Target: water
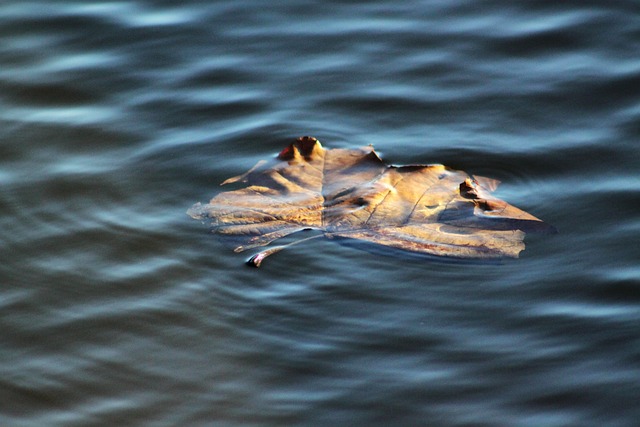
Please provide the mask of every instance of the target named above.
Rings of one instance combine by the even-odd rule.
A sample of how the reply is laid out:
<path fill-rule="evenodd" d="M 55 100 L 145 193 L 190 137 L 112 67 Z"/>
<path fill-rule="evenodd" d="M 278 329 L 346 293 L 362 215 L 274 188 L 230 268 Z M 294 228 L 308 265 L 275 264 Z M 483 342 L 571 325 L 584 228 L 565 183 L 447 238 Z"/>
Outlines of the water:
<path fill-rule="evenodd" d="M 384 425 L 635 426 L 640 418 L 640 218 L 640 144 L 640 10 L 636 2 L 450 1 L 367 2 L 257 1 L 112 2 L 7 0 L 0 9 L 0 426 L 150 425 Z M 499 265 L 447 263 L 375 254 L 319 238 L 270 257 L 259 271 L 244 266 L 245 254 L 235 254 L 184 213 L 195 201 L 206 201 L 220 190 L 218 183 L 277 153 L 292 137 L 314 135 L 329 147 L 352 147 L 372 143 L 389 163 L 440 163 L 503 181 L 498 196 L 558 227 L 558 236 L 530 236 L 521 259 Z"/>

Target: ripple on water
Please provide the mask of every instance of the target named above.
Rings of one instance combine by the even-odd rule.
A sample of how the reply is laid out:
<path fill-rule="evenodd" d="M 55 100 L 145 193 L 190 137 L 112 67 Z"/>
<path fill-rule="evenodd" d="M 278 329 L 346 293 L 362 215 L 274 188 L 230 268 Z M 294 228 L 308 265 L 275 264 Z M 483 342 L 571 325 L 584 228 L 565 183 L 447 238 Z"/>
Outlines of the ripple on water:
<path fill-rule="evenodd" d="M 0 7 L 0 182 L 0 273 L 4 364 L 0 366 L 0 401 L 12 403 L 0 417 L 5 425 L 140 424 L 193 425 L 219 421 L 229 425 L 376 424 L 419 424 L 598 425 L 635 425 L 638 415 L 638 204 L 637 154 L 639 65 L 635 55 L 638 27 L 634 3 L 520 2 L 516 4 L 424 1 L 311 4 L 283 0 L 266 8 L 260 1 L 210 2 L 68 2 L 4 1 Z M 527 249 L 519 260 L 497 264 L 450 263 L 368 252 L 330 240 L 314 240 L 274 256 L 259 271 L 243 267 L 244 254 L 235 254 L 184 213 L 191 205 L 215 195 L 220 182 L 279 152 L 291 138 L 310 133 L 329 147 L 351 148 L 372 143 L 390 164 L 438 163 L 503 181 L 497 195 L 559 228 L 556 236 L 527 236 Z"/>

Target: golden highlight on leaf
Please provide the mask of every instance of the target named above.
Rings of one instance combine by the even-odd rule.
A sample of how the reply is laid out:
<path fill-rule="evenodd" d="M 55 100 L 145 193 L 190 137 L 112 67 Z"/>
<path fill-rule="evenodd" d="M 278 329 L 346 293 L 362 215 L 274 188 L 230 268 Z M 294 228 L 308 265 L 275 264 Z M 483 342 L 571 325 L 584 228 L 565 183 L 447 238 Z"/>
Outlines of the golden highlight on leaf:
<path fill-rule="evenodd" d="M 246 188 L 219 193 L 206 205 L 196 203 L 187 213 L 194 218 L 211 221 L 215 233 L 239 239 L 242 244 L 235 248 L 237 252 L 269 244 L 278 239 L 305 229 L 319 230 L 326 236 L 361 240 L 380 245 L 430 255 L 477 259 L 516 257 L 523 249 L 525 232 L 550 232 L 554 229 L 530 214 L 490 195 L 500 182 L 489 178 L 473 176 L 439 165 L 388 166 L 380 159 L 371 146 L 357 149 L 325 149 L 316 138 L 304 136 L 284 148 L 272 162 L 261 161 L 246 173 L 227 180 L 222 184 L 246 182 Z M 251 265 L 259 266 L 265 257 L 284 248 L 280 246 L 252 257 Z"/>

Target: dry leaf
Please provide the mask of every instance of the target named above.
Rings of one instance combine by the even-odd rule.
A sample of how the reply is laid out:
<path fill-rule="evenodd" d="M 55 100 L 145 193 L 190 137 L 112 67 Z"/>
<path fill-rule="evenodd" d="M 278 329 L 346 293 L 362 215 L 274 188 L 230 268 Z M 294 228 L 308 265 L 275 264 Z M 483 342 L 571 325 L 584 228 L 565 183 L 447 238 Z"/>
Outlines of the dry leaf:
<path fill-rule="evenodd" d="M 205 205 L 198 203 L 187 212 L 193 219 L 210 219 L 215 233 L 239 238 L 242 244 L 235 248 L 237 252 L 269 244 L 278 239 L 305 229 L 320 230 L 324 236 L 357 239 L 386 246 L 431 255 L 464 258 L 491 258 L 516 257 L 524 248 L 524 232 L 552 232 L 553 228 L 531 215 L 503 201 L 490 196 L 499 181 L 481 177 L 473 177 L 438 164 L 430 165 L 388 166 L 380 159 L 371 146 L 358 149 L 325 149 L 314 137 L 301 137 L 282 151 L 272 163 L 261 162 L 245 174 L 227 180 L 222 184 L 246 182 L 247 186 L 237 190 L 220 193 Z M 283 248 L 276 247 L 253 256 L 249 262 L 258 267 L 264 258 Z"/>

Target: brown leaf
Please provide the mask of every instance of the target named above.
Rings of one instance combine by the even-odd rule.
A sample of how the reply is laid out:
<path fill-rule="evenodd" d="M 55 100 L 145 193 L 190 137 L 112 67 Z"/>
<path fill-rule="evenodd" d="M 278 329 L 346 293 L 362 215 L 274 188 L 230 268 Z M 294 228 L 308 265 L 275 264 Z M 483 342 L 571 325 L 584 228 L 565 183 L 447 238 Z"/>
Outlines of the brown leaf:
<path fill-rule="evenodd" d="M 325 149 L 314 137 L 301 137 L 287 147 L 271 163 L 262 161 L 245 174 L 227 180 L 222 184 L 244 182 L 248 185 L 238 190 L 222 192 L 205 205 L 198 203 L 187 212 L 195 219 L 210 219 L 215 233 L 240 238 L 242 244 L 235 248 L 237 252 L 268 244 L 287 235 L 306 229 L 320 230 L 325 236 L 358 239 L 390 247 L 431 255 L 465 258 L 489 258 L 516 257 L 524 248 L 525 231 L 552 232 L 553 228 L 531 215 L 490 195 L 500 182 L 489 178 L 474 177 L 438 164 L 430 165 L 388 166 L 380 159 L 371 146 L 358 149 Z M 258 266 L 266 256 L 283 248 L 277 247 L 252 257 L 252 264 Z"/>

